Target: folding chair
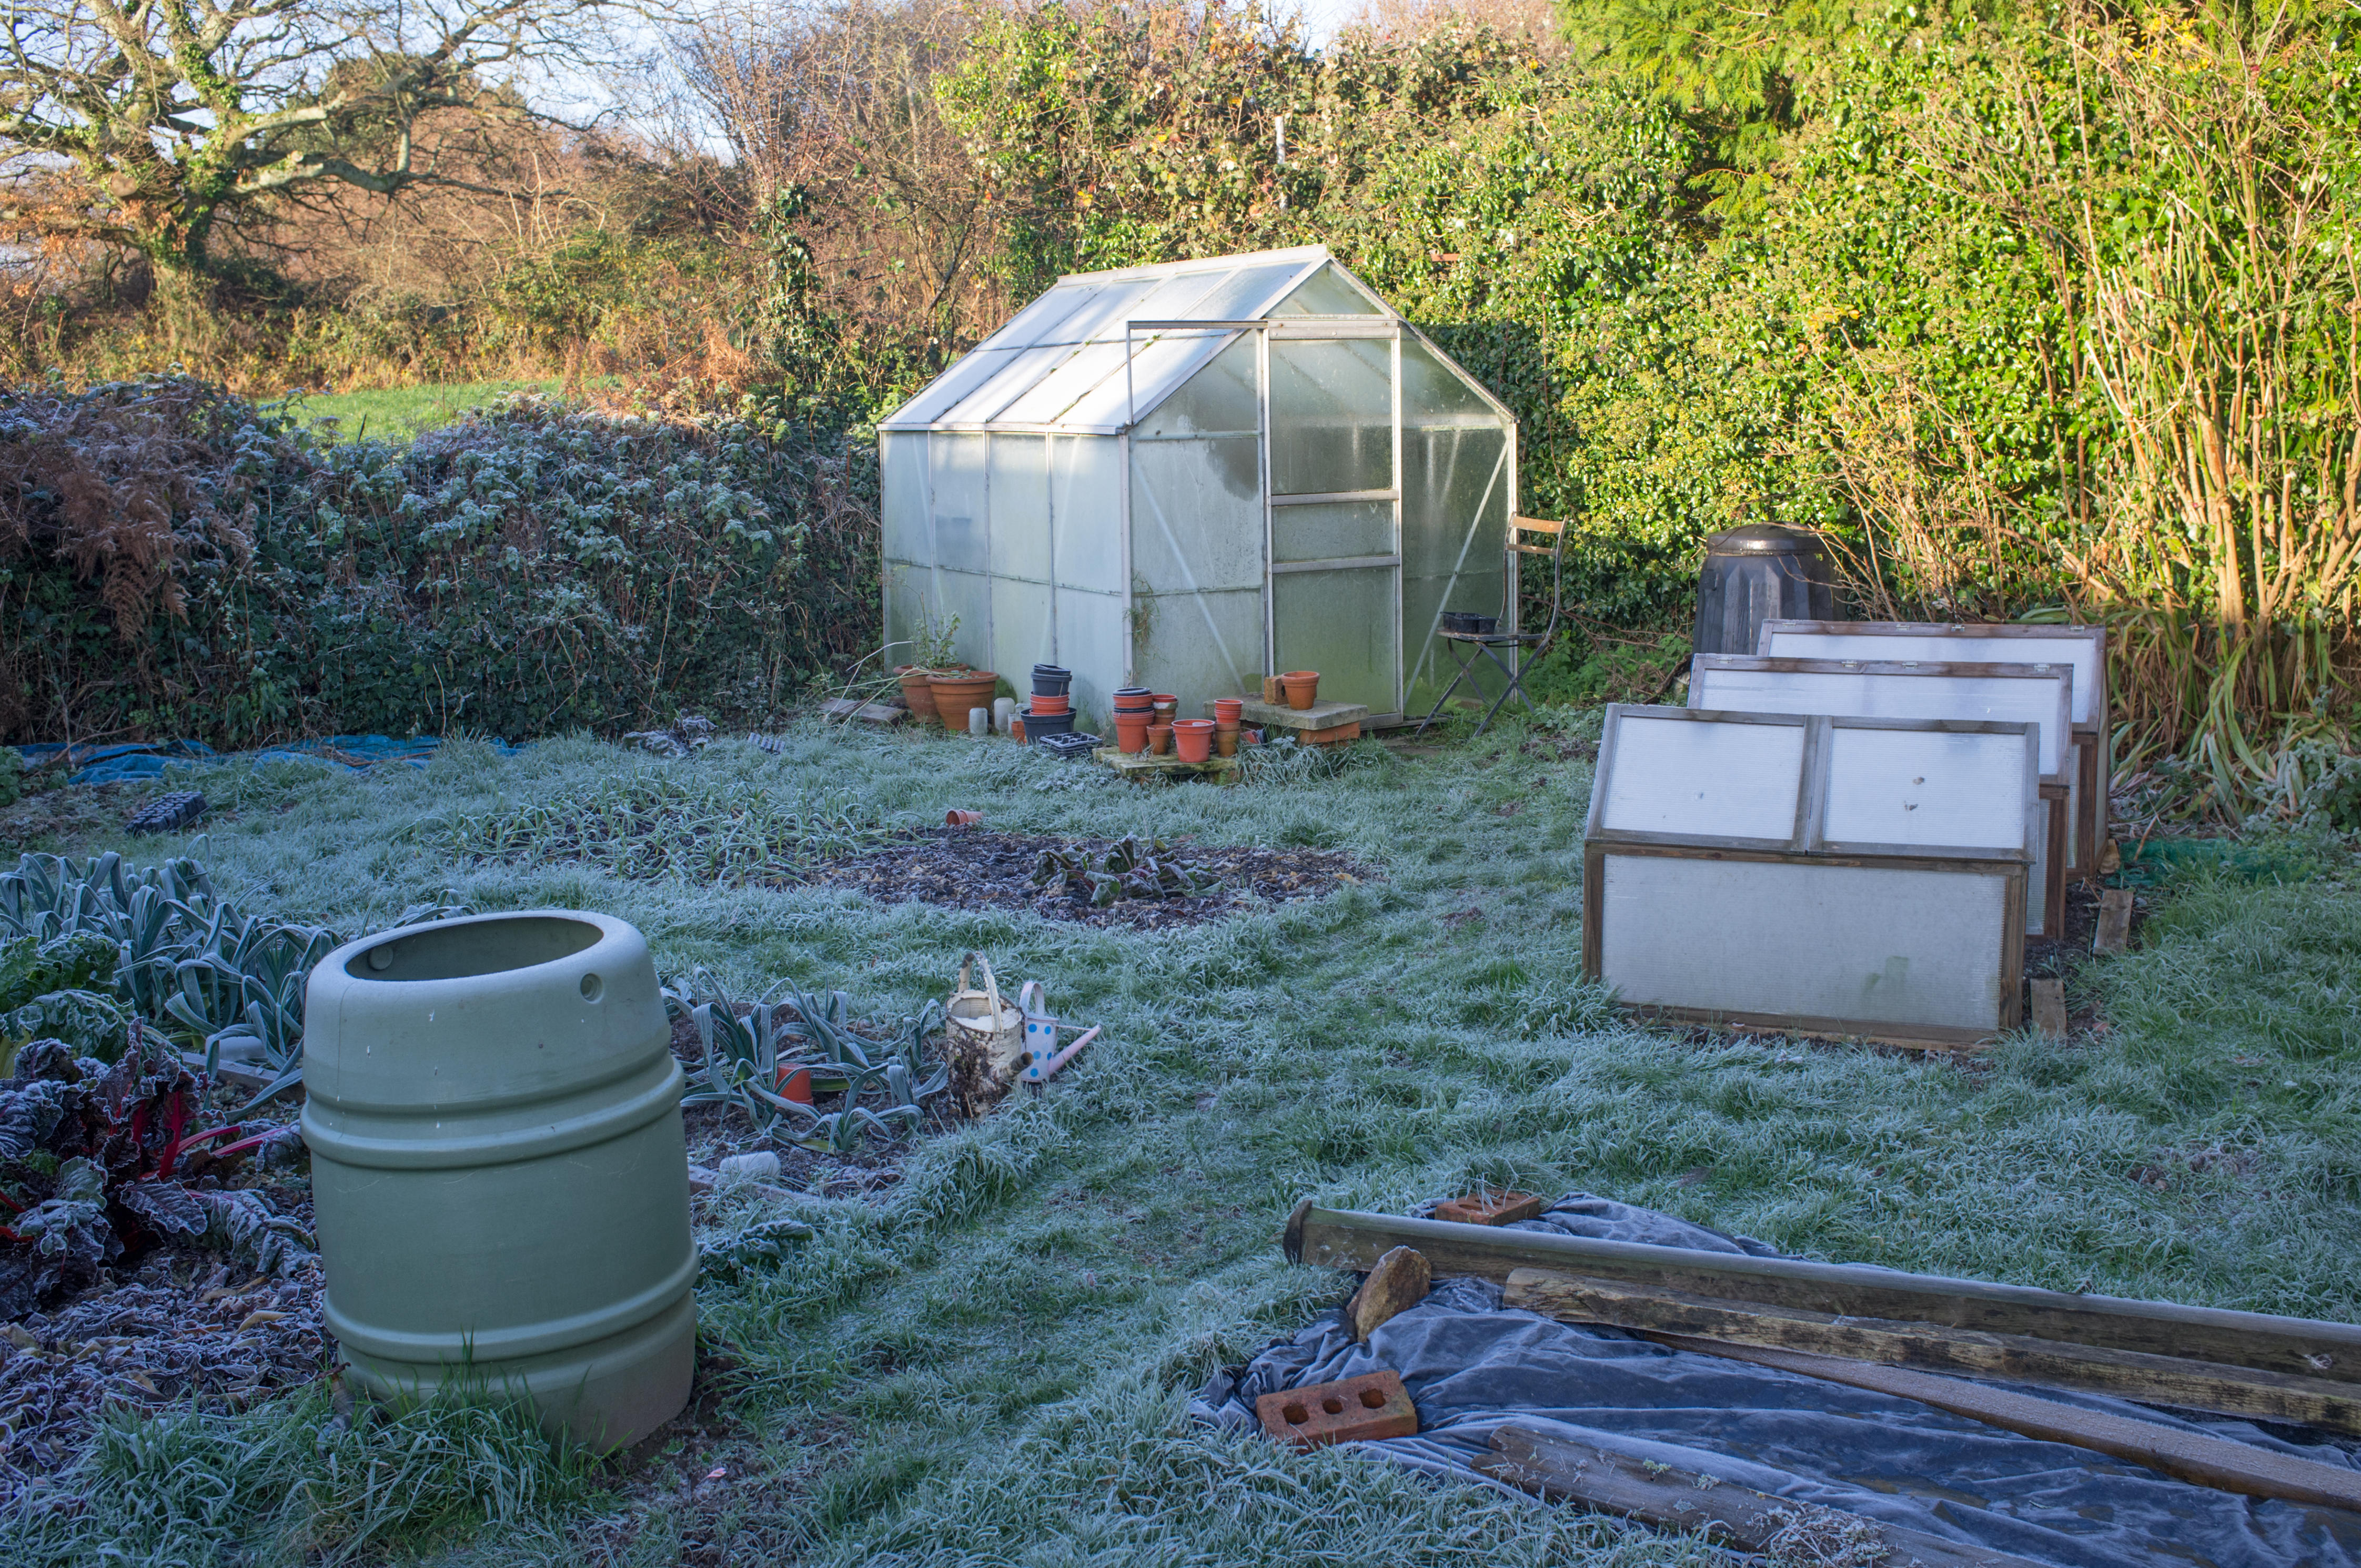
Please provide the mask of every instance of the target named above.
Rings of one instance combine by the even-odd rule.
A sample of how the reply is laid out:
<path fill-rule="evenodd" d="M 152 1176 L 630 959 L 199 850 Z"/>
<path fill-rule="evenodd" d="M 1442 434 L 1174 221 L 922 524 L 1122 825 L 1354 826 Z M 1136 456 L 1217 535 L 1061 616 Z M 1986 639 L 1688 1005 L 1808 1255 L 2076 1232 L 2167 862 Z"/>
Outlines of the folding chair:
<path fill-rule="evenodd" d="M 1507 552 L 1510 559 L 1507 597 L 1518 593 L 1515 555 L 1547 555 L 1554 562 L 1550 617 L 1540 633 L 1493 630 L 1499 620 L 1509 619 L 1515 606 L 1505 603 L 1501 618 L 1446 614 L 1438 633 L 1457 665 L 1453 678 L 1418 728 L 1417 735 L 1443 716 L 1446 706 L 1463 682 L 1470 682 L 1486 659 L 1505 676 L 1508 684 L 1479 721 L 1475 733 L 1481 734 L 1512 695 L 1532 709 L 1531 698 L 1522 691 L 1522 675 L 1546 651 L 1561 618 L 1565 523 L 1520 516 L 1510 518 Z M 1551 536 L 1550 544 L 1526 543 L 1527 534 Z"/>

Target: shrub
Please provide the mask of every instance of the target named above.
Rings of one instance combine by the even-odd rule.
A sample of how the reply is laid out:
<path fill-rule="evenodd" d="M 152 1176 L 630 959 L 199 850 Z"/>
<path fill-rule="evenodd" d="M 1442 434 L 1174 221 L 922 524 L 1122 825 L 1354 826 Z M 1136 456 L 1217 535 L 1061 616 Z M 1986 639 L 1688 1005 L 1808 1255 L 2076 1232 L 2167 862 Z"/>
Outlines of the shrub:
<path fill-rule="evenodd" d="M 686 701 L 731 718 L 765 711 L 808 673 L 874 640 L 874 460 L 867 444 L 726 418 L 693 425 L 599 418 L 527 399 L 401 446 L 368 440 L 326 446 L 276 412 L 177 376 L 98 386 L 79 394 L 38 388 L 0 394 L 0 732 L 17 740 L 133 735 L 196 737 L 228 747 L 326 729 L 438 733 L 457 726 L 516 735 L 666 719 Z"/>

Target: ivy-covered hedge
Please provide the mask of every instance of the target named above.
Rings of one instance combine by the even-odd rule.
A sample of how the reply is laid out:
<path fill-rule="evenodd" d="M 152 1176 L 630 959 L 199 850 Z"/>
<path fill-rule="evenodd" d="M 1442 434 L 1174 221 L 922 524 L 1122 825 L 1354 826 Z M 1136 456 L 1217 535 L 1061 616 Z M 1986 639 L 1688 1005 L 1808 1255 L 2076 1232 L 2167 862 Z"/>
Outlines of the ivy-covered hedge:
<path fill-rule="evenodd" d="M 328 731 L 544 733 L 579 726 L 606 730 L 667 718 L 685 704 L 726 718 L 755 716 L 790 696 L 807 675 L 874 640 L 874 466 L 862 444 L 720 421 L 692 426 L 598 418 L 523 400 L 400 445 L 368 441 L 324 446 L 276 413 L 186 378 L 162 378 L 67 394 L 40 389 L 0 394 L 0 732 L 11 740 L 193 737 L 225 748 Z"/>

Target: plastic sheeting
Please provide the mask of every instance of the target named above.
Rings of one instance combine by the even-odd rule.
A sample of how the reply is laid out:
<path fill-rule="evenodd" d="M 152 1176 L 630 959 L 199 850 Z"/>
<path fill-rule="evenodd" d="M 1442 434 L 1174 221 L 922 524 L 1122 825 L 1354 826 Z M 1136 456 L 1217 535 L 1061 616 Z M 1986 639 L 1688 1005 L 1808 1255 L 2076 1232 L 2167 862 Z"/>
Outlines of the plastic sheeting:
<path fill-rule="evenodd" d="M 1452 1278 L 1356 1345 L 1334 1311 L 1205 1386 L 1190 1408 L 1198 1421 L 1230 1431 L 1258 1431 L 1253 1402 L 1260 1393 L 1318 1385 L 1389 1366 L 1400 1374 L 1420 1409 L 1419 1435 L 1355 1445 L 1371 1454 L 1457 1480 L 1499 1486 L 1467 1467 L 1499 1425 L 1516 1423 L 1601 1439 L 1667 1464 L 1698 1470 L 1758 1490 L 2069 1568 L 2112 1568 L 2150 1563 L 2223 1568 L 2351 1568 L 2361 1563 L 2361 1515 L 2196 1487 L 2084 1449 L 2026 1438 L 1907 1400 L 1698 1353 L 1673 1350 L 1613 1329 L 1575 1327 L 1502 1305 L 1499 1288 L 1475 1278 Z M 1706 1250 L 1774 1255 L 1774 1248 L 1579 1192 L 1517 1228 Z M 2165 1411 L 2118 1398 L 2007 1385 L 2015 1391 L 2356 1469 L 2355 1445 L 2294 1429 Z"/>
<path fill-rule="evenodd" d="M 255 751 L 225 755 L 200 742 L 187 740 L 71 747 L 56 743 L 27 745 L 15 748 L 27 769 L 47 766 L 62 758 L 76 770 L 65 780 L 68 784 L 121 784 L 162 779 L 169 770 L 240 761 L 258 764 L 274 762 L 307 762 L 359 772 L 389 762 L 424 767 L 443 743 L 439 738 L 341 735 L 282 744 Z M 489 742 L 501 755 L 513 755 L 524 748 L 501 740 Z"/>

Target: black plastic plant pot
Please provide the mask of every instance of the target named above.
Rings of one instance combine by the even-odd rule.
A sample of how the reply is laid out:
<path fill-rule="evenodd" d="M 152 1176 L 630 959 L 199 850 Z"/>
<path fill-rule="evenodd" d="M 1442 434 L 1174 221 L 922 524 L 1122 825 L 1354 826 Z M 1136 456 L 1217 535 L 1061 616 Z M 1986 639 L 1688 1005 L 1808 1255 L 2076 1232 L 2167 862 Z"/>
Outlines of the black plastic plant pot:
<path fill-rule="evenodd" d="M 1029 710 L 1022 715 L 1027 740 L 1037 742 L 1048 737 L 1070 734 L 1073 729 L 1076 716 L 1070 711 L 1065 714 L 1035 716 Z"/>
<path fill-rule="evenodd" d="M 1071 682 L 1071 673 L 1060 671 L 1051 674 L 1037 666 L 1032 677 L 1033 695 L 1055 696 L 1067 695 Z"/>

